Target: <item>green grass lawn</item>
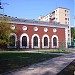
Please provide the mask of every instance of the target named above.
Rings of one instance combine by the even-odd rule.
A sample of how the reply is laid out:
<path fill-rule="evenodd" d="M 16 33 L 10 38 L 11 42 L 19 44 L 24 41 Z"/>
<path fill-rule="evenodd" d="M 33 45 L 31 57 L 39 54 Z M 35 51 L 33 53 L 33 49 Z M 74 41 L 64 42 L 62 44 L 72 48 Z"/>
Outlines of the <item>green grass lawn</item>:
<path fill-rule="evenodd" d="M 6 72 L 11 71 L 15 69 L 17 69 L 31 65 L 35 63 L 41 62 L 58 56 L 60 55 L 50 54 L 45 54 L 37 53 L 33 53 L 19 52 L 0 52 L 0 74 Z"/>
<path fill-rule="evenodd" d="M 64 54 L 69 53 L 71 53 L 67 50 L 63 50 L 53 49 L 55 50 L 51 49 L 53 50 L 49 49 L 45 49 L 41 50 L 42 49 L 38 50 L 40 49 L 36 50 L 31 50 L 34 52 L 38 52 L 49 53 L 66 53 Z"/>

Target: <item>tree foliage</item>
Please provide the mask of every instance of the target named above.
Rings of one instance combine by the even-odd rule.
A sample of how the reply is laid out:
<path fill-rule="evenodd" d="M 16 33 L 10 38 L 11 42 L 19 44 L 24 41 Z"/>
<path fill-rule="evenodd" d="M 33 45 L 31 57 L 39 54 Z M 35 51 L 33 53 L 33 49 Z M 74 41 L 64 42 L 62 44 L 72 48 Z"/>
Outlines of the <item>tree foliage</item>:
<path fill-rule="evenodd" d="M 71 37 L 74 38 L 75 38 L 75 28 L 73 28 L 75 27 L 71 28 Z"/>
<path fill-rule="evenodd" d="M 9 18 L 5 17 L 1 17 L 0 20 L 0 45 L 4 45 L 5 43 L 5 45 L 9 43 L 8 40 L 8 36 L 9 36 L 11 32 L 13 32 L 15 31 L 10 28 L 11 25 L 9 21 L 10 21 Z"/>

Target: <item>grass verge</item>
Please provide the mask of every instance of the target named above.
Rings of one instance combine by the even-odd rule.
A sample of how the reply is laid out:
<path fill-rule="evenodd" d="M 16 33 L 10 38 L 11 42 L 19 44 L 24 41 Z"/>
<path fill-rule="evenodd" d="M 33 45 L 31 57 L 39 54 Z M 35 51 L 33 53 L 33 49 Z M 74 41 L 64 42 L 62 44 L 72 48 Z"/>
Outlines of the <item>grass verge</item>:
<path fill-rule="evenodd" d="M 49 53 L 66 53 L 64 54 L 71 53 L 69 51 L 65 50 L 53 49 L 55 50 L 51 49 L 53 50 L 49 49 L 51 50 L 44 49 L 44 50 L 39 49 L 37 50 L 32 50 L 32 52 L 38 52 Z"/>
<path fill-rule="evenodd" d="M 31 65 L 35 63 L 41 62 L 58 56 L 60 55 L 52 54 L 45 54 L 37 53 L 33 53 L 19 52 L 0 52 L 0 74 L 5 72 L 12 71 L 12 70 L 24 67 Z"/>

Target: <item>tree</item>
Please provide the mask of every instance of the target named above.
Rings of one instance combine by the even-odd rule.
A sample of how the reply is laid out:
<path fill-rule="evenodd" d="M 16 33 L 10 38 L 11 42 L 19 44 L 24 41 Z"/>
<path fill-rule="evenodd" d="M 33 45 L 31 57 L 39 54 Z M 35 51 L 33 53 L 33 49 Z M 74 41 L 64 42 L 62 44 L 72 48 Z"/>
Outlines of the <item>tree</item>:
<path fill-rule="evenodd" d="M 75 46 L 74 44 L 75 34 L 75 28 L 73 26 L 71 29 L 71 36 L 72 40 L 71 45 L 74 46 Z"/>
<path fill-rule="evenodd" d="M 8 37 L 10 34 L 10 33 L 14 31 L 15 30 L 13 30 L 10 28 L 11 24 L 10 23 L 10 19 L 7 17 L 3 17 L 5 16 L 1 17 L 0 18 L 0 48 L 2 48 L 2 47 L 7 45 L 9 42 L 8 41 Z"/>
<path fill-rule="evenodd" d="M 73 26 L 71 29 L 71 32 L 72 42 L 74 38 L 75 40 L 75 28 Z"/>

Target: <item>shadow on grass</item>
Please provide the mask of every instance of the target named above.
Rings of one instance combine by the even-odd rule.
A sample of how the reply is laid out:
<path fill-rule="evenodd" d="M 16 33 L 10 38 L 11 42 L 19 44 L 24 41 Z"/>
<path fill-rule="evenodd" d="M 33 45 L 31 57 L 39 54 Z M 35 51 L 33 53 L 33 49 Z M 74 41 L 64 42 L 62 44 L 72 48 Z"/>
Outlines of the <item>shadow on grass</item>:
<path fill-rule="evenodd" d="M 23 52 L 25 53 L 21 52 L 0 52 L 0 73 L 8 72 L 9 71 L 20 68 L 25 67 L 31 65 L 35 63 L 41 62 L 58 56 L 60 55 L 52 54 L 48 54 L 34 53 L 29 53 Z"/>

